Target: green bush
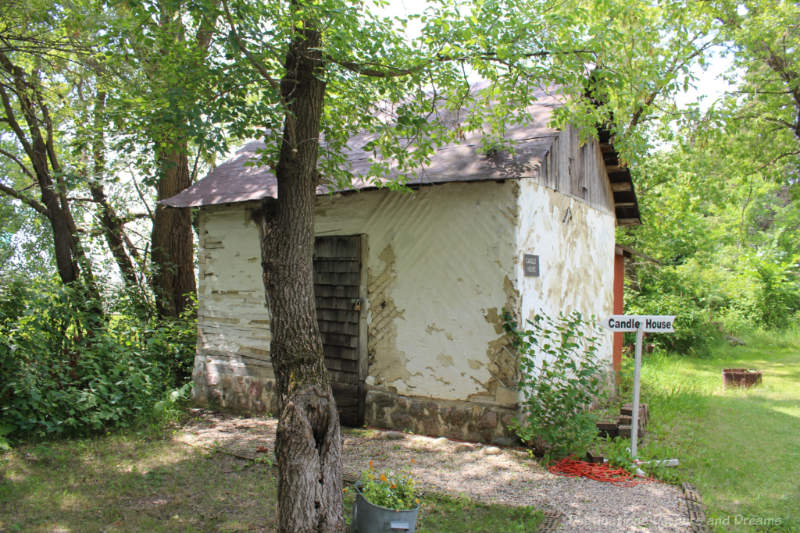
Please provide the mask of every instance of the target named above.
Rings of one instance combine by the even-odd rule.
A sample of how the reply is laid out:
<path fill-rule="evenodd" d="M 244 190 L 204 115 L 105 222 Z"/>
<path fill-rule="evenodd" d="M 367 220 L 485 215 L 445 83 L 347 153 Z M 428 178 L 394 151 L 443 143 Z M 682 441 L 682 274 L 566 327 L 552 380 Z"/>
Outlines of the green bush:
<path fill-rule="evenodd" d="M 800 257 L 793 257 L 788 260 L 782 261 L 778 259 L 755 256 L 752 260 L 753 272 L 758 282 L 760 290 L 756 305 L 756 312 L 762 324 L 767 328 L 782 329 L 789 327 L 794 314 L 800 307 Z"/>
<path fill-rule="evenodd" d="M 185 380 L 185 371 L 171 359 L 180 358 L 192 360 L 192 351 L 176 331 L 192 330 L 191 324 L 162 326 L 130 316 L 103 316 L 80 289 L 63 286 L 51 280 L 43 280 L 23 289 L 17 288 L 0 292 L 0 309 L 5 310 L 0 327 L 0 410 L 7 439 L 12 440 L 91 434 L 117 427 L 129 426 L 142 416 L 149 416 L 154 405 Z M 6 301 L 11 294 L 17 302 Z"/>
<path fill-rule="evenodd" d="M 790 327 L 800 307 L 800 258 L 775 250 L 743 251 L 728 246 L 717 254 L 694 257 L 672 265 L 637 264 L 635 281 L 629 284 L 626 299 L 626 313 L 631 314 L 677 314 L 674 333 L 659 335 L 648 335 L 648 340 L 671 352 L 690 355 L 706 355 L 724 332 L 736 335 L 763 329 L 784 329 Z"/>
<path fill-rule="evenodd" d="M 529 323 L 530 329 L 520 329 L 509 313 L 504 311 L 504 327 L 520 357 L 521 378 L 519 384 L 523 397 L 524 419 L 515 421 L 513 428 L 520 439 L 539 453 L 553 458 L 575 453 L 584 453 L 596 439 L 595 417 L 590 410 L 592 404 L 605 394 L 606 365 L 598 357 L 598 326 L 595 321 L 586 321 L 578 311 L 568 315 L 560 314 L 556 320 L 539 314 Z"/>
<path fill-rule="evenodd" d="M 720 288 L 721 280 L 703 279 L 702 275 L 708 276 L 708 272 L 701 272 L 699 265 L 692 261 L 680 266 L 662 266 L 650 265 L 642 266 L 638 271 L 638 291 L 632 291 L 626 301 L 626 314 L 657 315 L 676 315 L 675 332 L 667 334 L 647 334 L 647 342 L 656 344 L 669 351 L 689 355 L 706 355 L 711 344 L 721 336 L 720 328 L 712 321 L 713 315 L 726 305 L 728 297 Z M 628 341 L 634 337 L 630 333 Z"/>

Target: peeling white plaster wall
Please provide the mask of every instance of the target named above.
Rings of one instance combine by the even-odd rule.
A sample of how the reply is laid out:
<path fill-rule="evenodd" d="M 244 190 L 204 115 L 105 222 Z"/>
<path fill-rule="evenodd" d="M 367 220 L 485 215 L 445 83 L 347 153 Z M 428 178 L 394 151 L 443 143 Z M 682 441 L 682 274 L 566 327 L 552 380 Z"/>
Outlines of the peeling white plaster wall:
<path fill-rule="evenodd" d="M 261 273 L 260 256 L 257 227 L 248 217 L 248 210 L 242 205 L 201 209 L 198 222 L 199 232 L 198 345 L 198 358 L 204 365 L 208 383 L 214 385 L 222 374 L 271 378 L 273 374 L 269 357 L 269 317 L 265 302 Z"/>
<path fill-rule="evenodd" d="M 369 328 L 371 358 L 368 385 L 392 389 L 401 394 L 456 400 L 487 392 L 491 375 L 488 368 L 487 346 L 499 336 L 486 318 L 487 308 L 501 307 L 505 301 L 504 280 L 513 267 L 515 244 L 515 187 L 513 182 L 452 183 L 423 187 L 412 193 L 400 193 L 382 190 L 320 198 L 316 226 L 317 235 L 344 235 L 367 232 L 369 301 L 366 306 Z"/>
<path fill-rule="evenodd" d="M 520 180 L 520 203 L 519 248 L 516 269 L 522 295 L 521 316 L 522 320 L 532 319 L 535 314 L 542 312 L 553 318 L 562 312 L 580 311 L 586 318 L 595 315 L 599 321 L 613 312 L 613 285 L 615 242 L 615 216 L 609 207 L 602 209 L 589 206 L 583 201 L 539 185 L 532 180 Z M 523 254 L 539 255 L 539 277 L 523 276 Z M 601 343 L 599 355 L 611 363 L 612 335 L 601 328 Z"/>
<path fill-rule="evenodd" d="M 423 187 L 411 194 L 377 190 L 318 198 L 316 229 L 317 236 L 367 234 L 368 301 L 361 306 L 368 319 L 370 360 L 368 384 L 404 395 L 495 403 L 512 407 L 517 401 L 515 363 L 498 319 L 504 305 L 519 311 L 524 319 L 541 309 L 551 314 L 576 309 L 603 317 L 612 311 L 614 215 L 537 184 L 532 178 L 502 182 L 451 183 Z M 223 373 L 269 380 L 273 376 L 269 360 L 269 318 L 264 301 L 257 227 L 249 218 L 250 204 L 200 209 L 199 299 L 197 372 L 206 371 L 206 383 L 213 387 Z M 540 255 L 540 278 L 523 277 L 522 256 L 525 252 Z M 602 355 L 610 359 L 611 339 L 609 335 Z M 572 219 L 562 222 L 568 208 Z"/>

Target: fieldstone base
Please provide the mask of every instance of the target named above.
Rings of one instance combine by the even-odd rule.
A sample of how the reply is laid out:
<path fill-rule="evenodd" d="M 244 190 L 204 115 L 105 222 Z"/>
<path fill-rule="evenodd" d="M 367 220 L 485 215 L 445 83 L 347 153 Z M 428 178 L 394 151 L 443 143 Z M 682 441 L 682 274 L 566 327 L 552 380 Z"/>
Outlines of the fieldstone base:
<path fill-rule="evenodd" d="M 197 406 L 220 410 L 242 413 L 264 414 L 268 413 L 277 414 L 277 404 L 274 392 L 274 381 L 266 376 L 233 374 L 227 366 L 208 364 L 204 358 L 197 357 L 193 371 L 193 401 Z"/>
<path fill-rule="evenodd" d="M 517 444 L 518 440 L 513 432 L 507 428 L 518 414 L 517 409 L 482 403 L 404 396 L 384 390 L 369 389 L 366 396 L 365 425 L 433 436 L 443 436 L 460 440 L 508 445 Z M 278 415 L 273 378 L 264 375 L 236 373 L 229 365 L 215 363 L 204 357 L 197 356 L 193 372 L 193 400 L 196 406 L 239 413 Z"/>
<path fill-rule="evenodd" d="M 516 409 L 493 405 L 464 401 L 455 401 L 405 396 L 382 390 L 371 389 L 367 391 L 365 420 L 366 425 L 434 436 L 443 436 L 460 440 L 508 445 L 519 443 L 516 436 L 508 427 L 518 414 Z"/>

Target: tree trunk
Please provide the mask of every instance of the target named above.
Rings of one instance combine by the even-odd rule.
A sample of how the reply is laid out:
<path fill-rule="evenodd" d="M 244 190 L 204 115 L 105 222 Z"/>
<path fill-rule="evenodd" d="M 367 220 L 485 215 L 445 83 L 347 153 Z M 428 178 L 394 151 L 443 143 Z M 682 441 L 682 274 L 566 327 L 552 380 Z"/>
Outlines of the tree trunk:
<path fill-rule="evenodd" d="M 102 186 L 97 183 L 90 183 L 89 188 L 94 202 L 98 204 L 98 213 L 104 236 L 106 241 L 129 291 L 139 292 L 139 285 L 133 260 L 125 248 L 124 229 L 122 222 L 114 209 L 108 202 Z"/>
<path fill-rule="evenodd" d="M 318 145 L 325 84 L 320 78 L 321 61 L 319 32 L 309 29 L 297 30 L 286 59 L 286 73 L 281 82 L 281 93 L 288 106 L 276 174 L 278 182 L 278 199 L 264 202 L 260 223 L 263 275 L 267 301 L 271 317 L 271 335 L 270 355 L 276 378 L 280 413 L 276 442 L 276 453 L 279 469 L 278 501 L 279 533 L 344 532 L 342 499 L 341 458 L 342 442 L 338 415 L 324 362 L 321 339 L 316 318 L 312 265 L 314 234 L 314 214 Z"/>
<path fill-rule="evenodd" d="M 158 314 L 163 317 L 177 317 L 184 311 L 196 292 L 193 257 L 193 240 L 190 208 L 168 208 L 157 204 L 154 219 L 151 240 L 152 288 L 155 295 Z M 187 145 L 184 140 L 179 146 L 163 145 L 155 149 L 160 171 L 159 179 L 157 183 L 157 201 L 171 197 L 191 185 L 191 178 L 188 164 Z"/>
<path fill-rule="evenodd" d="M 53 132 L 49 120 L 49 113 L 44 113 L 41 119 L 36 112 L 38 102 L 45 106 L 38 94 L 36 86 L 31 84 L 25 71 L 17 65 L 13 64 L 6 54 L 0 51 L 0 65 L 11 77 L 14 85 L 8 87 L 16 97 L 24 120 L 28 127 L 29 137 L 25 133 L 17 120 L 11 101 L 4 88 L 0 85 L 0 95 L 5 113 L 4 121 L 8 123 L 30 160 L 41 194 L 42 203 L 46 209 L 46 216 L 50 222 L 53 233 L 56 264 L 63 283 L 68 284 L 78 279 L 80 270 L 74 254 L 77 235 L 73 235 L 73 225 L 67 206 L 61 205 L 55 185 L 51 177 L 47 141 L 39 125 L 45 126 L 47 132 Z"/>

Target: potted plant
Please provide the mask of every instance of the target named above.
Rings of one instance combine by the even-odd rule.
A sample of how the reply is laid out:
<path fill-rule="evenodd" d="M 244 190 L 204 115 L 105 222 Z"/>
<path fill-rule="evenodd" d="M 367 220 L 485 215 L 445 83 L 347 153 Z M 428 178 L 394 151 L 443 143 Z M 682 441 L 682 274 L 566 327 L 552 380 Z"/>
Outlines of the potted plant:
<path fill-rule="evenodd" d="M 390 471 L 376 472 L 373 468 L 372 461 L 370 461 L 368 470 L 363 471 L 361 478 L 355 485 L 356 499 L 354 504 L 351 531 L 355 533 L 388 533 L 400 531 L 412 533 L 415 531 L 417 516 L 419 508 L 419 499 L 415 492 L 415 483 L 408 470 L 398 473 Z"/>

